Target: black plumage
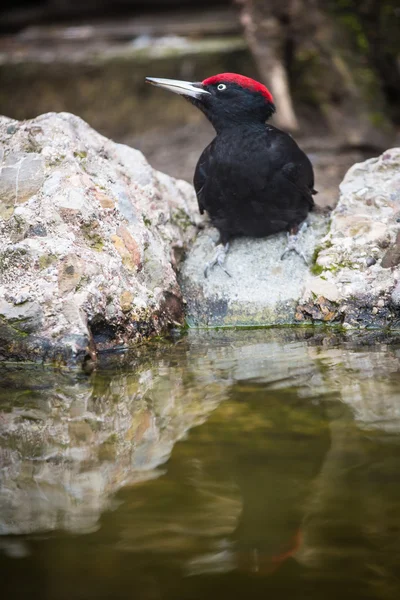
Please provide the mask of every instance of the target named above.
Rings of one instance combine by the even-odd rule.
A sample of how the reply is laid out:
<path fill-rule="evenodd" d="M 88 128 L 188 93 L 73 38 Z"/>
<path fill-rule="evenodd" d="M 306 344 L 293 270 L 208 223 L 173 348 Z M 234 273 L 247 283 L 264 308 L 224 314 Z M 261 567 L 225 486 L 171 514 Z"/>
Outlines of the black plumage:
<path fill-rule="evenodd" d="M 314 180 L 312 167 L 310 161 L 290 136 L 274 127 L 260 123 L 252 126 L 247 123 L 221 131 L 201 155 L 195 171 L 194 184 L 201 213 L 207 211 L 213 224 L 220 231 L 221 242 L 225 244 L 231 239 L 238 236 L 264 237 L 277 232 L 293 230 L 306 218 L 308 213 L 313 207 Z"/>

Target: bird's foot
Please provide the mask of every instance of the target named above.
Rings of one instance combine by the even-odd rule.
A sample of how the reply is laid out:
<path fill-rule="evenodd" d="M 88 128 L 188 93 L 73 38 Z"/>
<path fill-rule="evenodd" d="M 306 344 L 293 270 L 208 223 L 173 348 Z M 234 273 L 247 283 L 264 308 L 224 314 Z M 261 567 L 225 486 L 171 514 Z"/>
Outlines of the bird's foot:
<path fill-rule="evenodd" d="M 287 245 L 281 257 L 281 261 L 288 256 L 287 255 L 293 252 L 299 256 L 304 262 L 308 267 L 308 261 L 303 252 L 297 247 L 297 243 L 308 226 L 307 222 L 303 222 L 299 229 L 294 228 L 289 231 L 287 235 Z"/>
<path fill-rule="evenodd" d="M 216 248 L 216 252 L 212 260 L 207 263 L 205 267 L 204 274 L 205 278 L 207 278 L 210 271 L 214 266 L 219 265 L 224 272 L 231 278 L 231 274 L 227 270 L 224 265 L 225 260 L 229 249 L 229 243 L 224 245 L 220 243 Z"/>

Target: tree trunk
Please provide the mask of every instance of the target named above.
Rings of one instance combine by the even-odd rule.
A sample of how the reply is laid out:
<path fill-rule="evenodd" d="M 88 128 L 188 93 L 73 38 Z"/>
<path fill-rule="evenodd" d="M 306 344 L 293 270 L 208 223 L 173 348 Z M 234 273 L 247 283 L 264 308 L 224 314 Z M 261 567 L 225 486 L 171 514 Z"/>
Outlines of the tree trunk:
<path fill-rule="evenodd" d="M 290 131 L 297 131 L 299 127 L 294 109 L 290 91 L 288 75 L 284 59 L 285 55 L 286 27 L 273 15 L 263 17 L 256 2 L 252 0 L 245 0 L 241 18 L 249 47 L 256 61 L 260 76 L 270 89 L 278 108 L 275 119 L 278 126 Z"/>

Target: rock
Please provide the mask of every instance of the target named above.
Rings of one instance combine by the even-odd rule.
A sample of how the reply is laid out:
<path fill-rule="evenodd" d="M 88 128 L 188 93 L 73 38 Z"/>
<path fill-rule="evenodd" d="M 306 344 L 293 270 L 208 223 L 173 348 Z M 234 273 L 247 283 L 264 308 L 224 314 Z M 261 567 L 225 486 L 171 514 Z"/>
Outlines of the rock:
<path fill-rule="evenodd" d="M 204 230 L 198 237 L 182 267 L 180 278 L 181 287 L 187 304 L 187 317 L 189 324 L 196 326 L 221 326 L 285 324 L 294 323 L 298 301 L 303 293 L 306 280 L 311 277 L 309 268 L 299 256 L 293 253 L 280 260 L 288 239 L 284 233 L 263 239 L 238 239 L 233 241 L 226 262 L 226 267 L 231 276 L 226 275 L 219 267 L 215 267 L 206 279 L 204 275 L 204 266 L 212 257 L 215 251 L 211 231 Z M 327 230 L 327 218 L 316 213 L 309 216 L 310 225 L 302 235 L 300 246 L 311 263 L 316 246 Z"/>
<path fill-rule="evenodd" d="M 97 350 L 125 345 L 165 330 L 174 323 L 183 323 L 183 303 L 174 268 L 196 232 L 193 219 L 197 206 L 193 189 L 189 184 L 175 180 L 152 169 L 140 152 L 105 139 L 79 118 L 67 113 L 49 113 L 21 123 L 4 117 L 0 118 L 1 161 L 0 222 L 0 357 L 81 363 L 89 356 L 94 357 Z"/>
<path fill-rule="evenodd" d="M 339 202 L 332 214 L 329 232 L 321 243 L 314 270 L 319 272 L 316 280 L 322 295 L 335 302 L 337 318 L 346 327 L 386 327 L 397 328 L 400 323 L 399 303 L 400 257 L 400 148 L 394 148 L 387 151 L 380 156 L 355 165 L 349 170 L 340 187 L 341 194 Z M 299 303 L 299 314 L 308 313 L 312 317 L 311 304 L 318 311 L 319 299 L 314 297 L 310 285 Z M 335 297 L 321 290 L 328 287 L 335 290 Z"/>
<path fill-rule="evenodd" d="M 320 321 L 327 323 L 335 321 L 339 315 L 335 304 L 330 302 L 323 296 L 319 296 L 314 300 L 303 304 L 297 307 L 297 311 L 295 317 L 296 320 L 300 322 L 307 320 Z"/>

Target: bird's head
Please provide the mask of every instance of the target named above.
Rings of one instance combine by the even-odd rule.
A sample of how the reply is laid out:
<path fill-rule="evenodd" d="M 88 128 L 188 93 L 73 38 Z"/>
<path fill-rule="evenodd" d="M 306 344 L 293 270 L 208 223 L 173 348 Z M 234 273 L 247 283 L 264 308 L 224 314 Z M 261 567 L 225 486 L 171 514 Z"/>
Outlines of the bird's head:
<path fill-rule="evenodd" d="M 182 95 L 201 110 L 205 114 L 217 131 L 243 123 L 254 123 L 265 122 L 275 111 L 272 95 L 264 85 L 252 79 L 242 75 L 231 73 L 223 73 L 208 78 L 201 82 L 189 82 L 177 80 L 146 77 L 147 82 L 154 85 Z"/>

